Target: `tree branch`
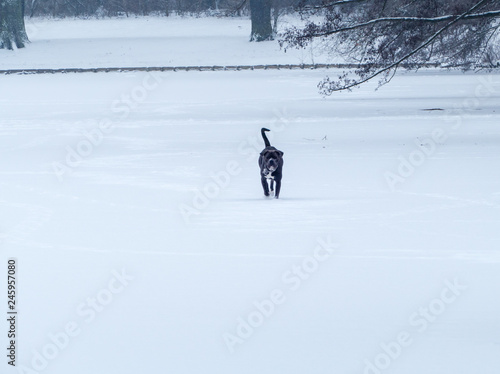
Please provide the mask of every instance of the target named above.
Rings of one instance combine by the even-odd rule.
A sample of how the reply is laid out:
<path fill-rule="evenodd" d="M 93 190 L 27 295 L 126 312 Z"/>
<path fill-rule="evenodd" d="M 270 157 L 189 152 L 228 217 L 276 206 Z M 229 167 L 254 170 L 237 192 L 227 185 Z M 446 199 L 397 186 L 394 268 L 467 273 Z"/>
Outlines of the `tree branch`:
<path fill-rule="evenodd" d="M 308 5 L 301 8 L 306 10 L 310 9 L 322 9 L 329 8 L 341 5 L 364 2 L 369 1 L 367 0 L 339 0 L 341 1 L 336 1 L 331 3 L 320 5 Z"/>
<path fill-rule="evenodd" d="M 379 70 L 367 77 L 361 80 L 344 86 L 339 88 L 333 88 L 331 92 L 335 91 L 348 90 L 352 88 L 360 85 L 390 70 L 395 68 L 397 69 L 400 64 L 414 55 L 426 47 L 430 44 L 442 33 L 453 25 L 462 20 L 466 18 L 469 14 L 473 12 L 488 0 L 481 0 L 468 10 L 459 16 L 455 16 L 456 18 L 440 29 L 419 46 L 395 62 L 392 63 L 388 66 Z"/>
<path fill-rule="evenodd" d="M 418 17 L 386 17 L 374 19 L 366 22 L 329 31 L 315 33 L 306 36 L 308 37 L 321 37 L 366 27 L 379 23 L 389 22 L 414 22 L 437 23 L 452 20 L 458 18 L 458 20 L 470 20 L 482 18 L 492 18 L 500 16 L 500 9 L 495 11 L 490 11 L 481 13 L 471 14 L 465 16 L 451 15 L 430 18 Z"/>

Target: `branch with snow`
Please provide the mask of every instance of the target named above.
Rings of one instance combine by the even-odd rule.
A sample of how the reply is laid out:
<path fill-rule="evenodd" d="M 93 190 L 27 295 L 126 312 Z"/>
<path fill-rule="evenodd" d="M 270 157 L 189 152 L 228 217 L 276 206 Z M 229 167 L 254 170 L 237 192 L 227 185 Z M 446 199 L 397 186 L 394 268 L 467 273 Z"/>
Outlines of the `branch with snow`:
<path fill-rule="evenodd" d="M 359 81 L 357 81 L 343 85 L 334 84 L 330 91 L 326 92 L 331 92 L 343 90 L 348 90 L 356 86 L 358 86 L 380 75 L 393 69 L 397 69 L 400 64 L 409 59 L 409 58 L 428 46 L 446 30 L 461 20 L 465 19 L 468 14 L 472 12 L 479 7 L 488 0 L 482 0 L 467 11 L 461 15 L 457 17 L 439 30 L 426 41 L 417 48 L 413 50 L 409 53 L 404 56 L 397 61 L 384 68 L 380 69 L 366 78 Z"/>
<path fill-rule="evenodd" d="M 320 38 L 330 53 L 358 63 L 358 68 L 351 74 L 345 73 L 333 81 L 327 78 L 319 84 L 320 91 L 327 95 L 335 91 L 350 89 L 385 74 L 379 84 L 387 83 L 392 78 L 392 74 L 402 65 L 410 69 L 417 69 L 428 63 L 434 63 L 467 69 L 474 65 L 478 67 L 480 59 L 494 66 L 494 52 L 490 53 L 491 48 L 487 48 L 498 29 L 495 25 L 500 13 L 498 1 L 489 0 L 460 0 L 455 3 L 446 3 L 436 0 L 423 3 L 410 0 L 395 0 L 391 3 L 385 2 L 383 7 L 376 1 L 367 2 L 362 6 L 347 10 L 341 9 L 330 9 L 324 12 L 324 19 L 322 23 L 309 22 L 302 28 L 291 28 L 281 35 L 280 44 L 286 49 L 291 47 L 300 48 L 307 46 L 313 39 Z M 329 4 L 344 4 L 344 0 Z"/>

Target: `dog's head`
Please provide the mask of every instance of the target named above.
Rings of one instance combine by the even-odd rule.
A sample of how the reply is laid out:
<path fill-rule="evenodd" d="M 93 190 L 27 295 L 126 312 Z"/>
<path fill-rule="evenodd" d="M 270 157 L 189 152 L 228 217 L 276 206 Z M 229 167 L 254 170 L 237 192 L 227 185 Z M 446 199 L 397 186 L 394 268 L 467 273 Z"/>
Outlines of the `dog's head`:
<path fill-rule="evenodd" d="M 265 149 L 260 153 L 260 154 L 262 162 L 262 166 L 266 169 L 271 172 L 273 172 L 277 169 L 281 162 L 284 153 L 278 150 L 273 147 L 269 147 Z"/>

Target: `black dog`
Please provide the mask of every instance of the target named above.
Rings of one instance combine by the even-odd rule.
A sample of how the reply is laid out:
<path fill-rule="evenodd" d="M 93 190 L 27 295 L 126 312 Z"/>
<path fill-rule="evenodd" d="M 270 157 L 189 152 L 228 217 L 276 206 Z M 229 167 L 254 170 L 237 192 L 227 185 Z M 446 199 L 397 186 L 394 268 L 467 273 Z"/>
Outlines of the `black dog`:
<path fill-rule="evenodd" d="M 275 198 L 279 198 L 281 186 L 283 159 L 282 157 L 284 153 L 271 146 L 265 132 L 270 130 L 266 128 L 261 128 L 261 134 L 264 140 L 266 148 L 260 153 L 259 164 L 261 176 L 261 180 L 265 196 L 269 196 L 270 194 L 267 180 L 270 179 L 270 191 L 274 191 L 274 182 L 276 182 L 276 187 Z"/>

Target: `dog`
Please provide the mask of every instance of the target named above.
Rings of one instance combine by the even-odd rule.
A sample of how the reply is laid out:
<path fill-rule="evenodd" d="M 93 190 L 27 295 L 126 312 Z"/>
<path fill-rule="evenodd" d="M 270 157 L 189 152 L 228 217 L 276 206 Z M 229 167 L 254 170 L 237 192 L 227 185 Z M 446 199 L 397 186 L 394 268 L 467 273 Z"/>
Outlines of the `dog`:
<path fill-rule="evenodd" d="M 274 192 L 274 182 L 276 182 L 276 190 L 273 196 L 278 200 L 281 188 L 283 161 L 283 152 L 270 145 L 270 143 L 265 133 L 271 130 L 262 127 L 261 132 L 265 144 L 265 148 L 260 154 L 258 162 L 260 167 L 261 181 L 264 190 L 264 194 L 266 197 L 270 196 L 270 191 Z M 270 180 L 270 188 L 269 190 L 268 180 Z"/>

